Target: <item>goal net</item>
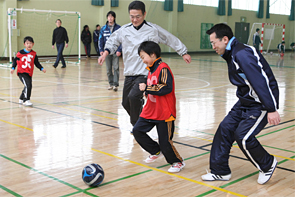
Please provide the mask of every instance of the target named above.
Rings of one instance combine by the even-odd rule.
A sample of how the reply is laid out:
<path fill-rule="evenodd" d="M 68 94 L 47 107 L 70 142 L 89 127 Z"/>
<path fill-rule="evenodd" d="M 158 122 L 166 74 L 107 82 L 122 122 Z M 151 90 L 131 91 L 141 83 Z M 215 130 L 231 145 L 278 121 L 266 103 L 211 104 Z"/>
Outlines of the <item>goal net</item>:
<path fill-rule="evenodd" d="M 63 55 L 67 63 L 79 64 L 81 59 L 80 44 L 80 12 L 57 11 L 45 10 L 26 9 L 8 8 L 8 42 L 6 52 L 7 57 L 9 57 L 9 64 L 13 63 L 12 62 L 12 58 L 16 56 L 16 53 L 20 50 L 24 48 L 23 41 L 24 37 L 29 36 L 33 37 L 34 41 L 34 45 L 33 50 L 36 51 L 40 62 L 50 63 L 54 63 L 57 55 L 57 51 L 56 47 L 52 50 L 52 39 L 53 31 L 56 27 L 55 23 L 58 18 L 62 21 L 62 25 L 67 31 L 68 37 L 69 39 L 68 48 L 64 48 Z"/>
<path fill-rule="evenodd" d="M 277 51 L 277 45 L 283 41 L 284 41 L 285 29 L 285 25 L 283 24 L 263 23 L 253 23 L 249 36 L 247 44 L 252 45 L 253 45 L 253 36 L 256 31 L 257 28 L 261 29 L 260 30 L 261 45 L 260 46 L 260 52 L 265 54 L 269 53 L 270 50 L 274 50 Z"/>

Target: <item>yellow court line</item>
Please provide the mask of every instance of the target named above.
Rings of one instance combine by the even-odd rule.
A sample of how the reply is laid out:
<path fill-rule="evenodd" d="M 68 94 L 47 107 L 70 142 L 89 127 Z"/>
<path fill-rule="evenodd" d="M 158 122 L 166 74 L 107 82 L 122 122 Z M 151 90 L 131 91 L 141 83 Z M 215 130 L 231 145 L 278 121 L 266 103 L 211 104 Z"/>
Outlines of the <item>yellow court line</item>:
<path fill-rule="evenodd" d="M 160 169 L 151 167 L 137 162 L 113 155 L 109 153 L 104 152 L 93 148 L 91 148 L 91 150 L 107 155 L 118 159 L 132 163 L 143 167 L 151 169 L 155 171 L 156 171 L 176 177 L 182 179 L 199 184 L 204 186 L 209 187 L 216 190 L 231 194 L 237 196 L 245 197 L 243 196 L 245 195 L 240 194 L 227 190 L 217 187 L 198 181 L 185 177 L 172 173 L 171 173 L 161 170 Z"/>
<path fill-rule="evenodd" d="M 17 124 L 15 124 L 1 119 L 0 120 L 1 121 L 5 123 L 19 127 L 30 131 L 35 132 L 31 129 Z"/>

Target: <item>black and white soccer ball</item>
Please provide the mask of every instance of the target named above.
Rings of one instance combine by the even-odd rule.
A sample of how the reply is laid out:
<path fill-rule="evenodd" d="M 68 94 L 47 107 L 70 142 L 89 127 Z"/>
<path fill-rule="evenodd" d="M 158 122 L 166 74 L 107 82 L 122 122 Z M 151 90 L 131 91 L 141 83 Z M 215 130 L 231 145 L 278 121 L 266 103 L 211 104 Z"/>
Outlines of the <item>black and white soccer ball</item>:
<path fill-rule="evenodd" d="M 85 184 L 89 185 L 91 187 L 95 187 L 97 186 L 103 181 L 104 177 L 104 171 L 102 167 L 100 165 L 96 164 L 92 163 L 94 164 L 90 164 L 86 166 L 85 166 L 82 172 L 82 178 Z"/>

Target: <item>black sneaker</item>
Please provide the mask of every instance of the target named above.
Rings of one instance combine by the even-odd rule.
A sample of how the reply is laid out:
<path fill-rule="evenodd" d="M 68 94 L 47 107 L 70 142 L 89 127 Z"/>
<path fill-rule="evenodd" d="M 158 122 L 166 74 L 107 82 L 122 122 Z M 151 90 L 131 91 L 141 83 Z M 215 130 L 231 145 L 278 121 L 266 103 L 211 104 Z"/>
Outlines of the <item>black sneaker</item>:
<path fill-rule="evenodd" d="M 66 65 L 65 65 L 60 68 L 66 68 Z"/>
<path fill-rule="evenodd" d="M 52 65 L 52 67 L 56 68 L 58 66 Z"/>

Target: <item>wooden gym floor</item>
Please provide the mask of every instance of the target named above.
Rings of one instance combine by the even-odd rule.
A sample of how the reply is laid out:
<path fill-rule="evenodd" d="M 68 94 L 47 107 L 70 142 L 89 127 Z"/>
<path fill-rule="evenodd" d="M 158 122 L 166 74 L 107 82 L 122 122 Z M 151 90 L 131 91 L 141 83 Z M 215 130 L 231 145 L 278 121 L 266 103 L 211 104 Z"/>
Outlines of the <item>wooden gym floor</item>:
<path fill-rule="evenodd" d="M 175 76 L 177 103 L 177 117 L 174 144 L 185 161 L 186 166 L 180 173 L 172 174 L 167 172 L 169 167 L 163 158 L 149 165 L 143 161 L 148 155 L 136 142 L 130 132 L 132 128 L 129 122 L 129 117 L 121 105 L 121 100 L 123 81 L 123 65 L 120 59 L 120 84 L 118 92 L 107 90 L 108 85 L 105 65 L 99 66 L 95 57 L 89 59 L 83 58 L 81 65 L 68 64 L 67 69 L 53 69 L 51 64 L 43 64 L 47 71 L 45 74 L 36 68 L 33 76 L 32 107 L 25 107 L 18 104 L 18 99 L 23 87 L 17 75 L 10 76 L 10 69 L 0 67 L 1 82 L 0 89 L 0 197 L 21 196 L 37 197 L 44 196 L 99 196 L 103 197 L 124 196 L 167 196 L 171 197 L 180 196 L 293 196 L 295 192 L 295 101 L 295 79 L 295 55 L 288 52 L 282 60 L 277 56 L 266 56 L 277 79 L 280 90 L 280 107 L 281 123 L 276 126 L 267 125 L 257 137 L 266 150 L 275 156 L 279 162 L 277 169 L 269 182 L 263 186 L 257 183 L 258 171 L 245 157 L 236 145 L 232 148 L 229 160 L 233 178 L 229 181 L 205 182 L 200 179 L 209 167 L 209 158 L 212 139 L 219 123 L 237 100 L 235 94 L 236 88 L 228 81 L 227 66 L 224 60 L 216 54 L 192 54 L 192 64 L 186 65 L 180 56 L 172 55 L 164 55 L 163 60 L 169 64 Z M 92 163 L 97 163 L 102 166 L 105 172 L 105 179 L 98 188 L 89 188 L 81 179 L 83 167 Z M 154 130 L 149 133 L 156 140 L 156 134 Z"/>

